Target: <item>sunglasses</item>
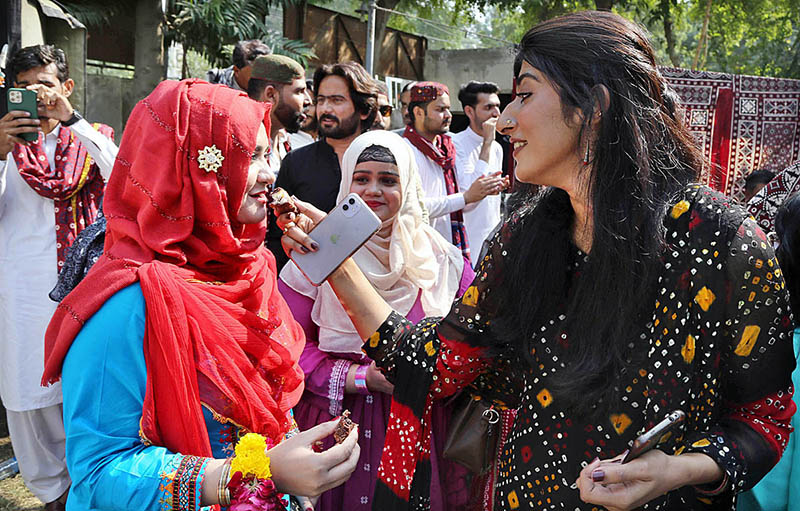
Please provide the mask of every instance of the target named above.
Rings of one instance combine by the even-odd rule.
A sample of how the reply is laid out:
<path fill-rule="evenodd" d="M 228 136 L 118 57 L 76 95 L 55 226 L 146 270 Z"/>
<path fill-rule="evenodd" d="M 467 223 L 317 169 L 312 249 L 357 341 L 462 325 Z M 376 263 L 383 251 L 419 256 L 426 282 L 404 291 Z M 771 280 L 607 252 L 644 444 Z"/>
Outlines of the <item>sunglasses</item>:
<path fill-rule="evenodd" d="M 391 114 L 393 110 L 393 106 L 389 105 L 383 105 L 378 108 L 378 110 L 381 116 L 385 117 L 389 117 Z"/>

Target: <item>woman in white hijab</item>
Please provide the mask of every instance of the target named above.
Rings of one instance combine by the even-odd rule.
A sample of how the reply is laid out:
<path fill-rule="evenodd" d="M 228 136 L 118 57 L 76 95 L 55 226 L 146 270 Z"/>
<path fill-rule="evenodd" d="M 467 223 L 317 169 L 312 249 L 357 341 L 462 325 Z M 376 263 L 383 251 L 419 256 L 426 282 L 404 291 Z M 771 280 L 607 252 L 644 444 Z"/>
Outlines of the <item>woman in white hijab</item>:
<path fill-rule="evenodd" d="M 463 293 L 473 279 L 474 273 L 459 251 L 428 224 L 416 167 L 408 145 L 396 134 L 384 131 L 370 131 L 356 138 L 343 156 L 342 177 L 337 203 L 351 192 L 359 194 L 382 221 L 382 227 L 354 256 L 355 261 L 378 292 L 393 308 L 412 320 L 447 314 L 455 298 Z M 370 509 L 388 421 L 393 388 L 361 350 L 362 341 L 328 282 L 318 287 L 313 287 L 291 261 L 280 274 L 279 288 L 297 320 L 306 330 L 307 344 L 299 362 L 305 373 L 306 392 L 295 409 L 295 417 L 302 430 L 351 410 L 351 419 L 359 424 L 361 453 L 357 469 L 347 483 L 322 495 L 316 509 L 320 511 L 348 510 L 365 511 Z M 431 458 L 432 463 L 431 506 L 432 511 L 459 509 L 468 499 L 464 470 L 440 457 L 446 429 L 446 413 L 434 406 Z"/>

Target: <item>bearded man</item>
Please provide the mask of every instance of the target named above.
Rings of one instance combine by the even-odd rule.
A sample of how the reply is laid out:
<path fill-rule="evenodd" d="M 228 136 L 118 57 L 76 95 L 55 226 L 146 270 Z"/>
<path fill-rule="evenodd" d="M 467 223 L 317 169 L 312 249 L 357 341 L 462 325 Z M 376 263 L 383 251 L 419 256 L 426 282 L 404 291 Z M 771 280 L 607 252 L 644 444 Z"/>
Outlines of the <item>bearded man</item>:
<path fill-rule="evenodd" d="M 271 128 L 270 135 L 271 144 L 268 161 L 273 172 L 277 173 L 285 156 L 292 150 L 289 134 L 298 132 L 306 118 L 305 112 L 310 104 L 310 97 L 306 91 L 305 73 L 303 67 L 293 59 L 280 55 L 258 56 L 254 61 L 247 91 L 250 98 L 260 102 L 270 103 L 272 107 L 270 113 Z"/>
<path fill-rule="evenodd" d="M 346 62 L 330 65 L 324 65 L 317 69 L 314 75 L 314 86 L 319 137 L 318 141 L 291 152 L 283 160 L 275 185 L 284 189 L 290 194 L 327 212 L 335 207 L 341 179 L 341 159 L 351 142 L 362 133 L 369 130 L 374 123 L 378 108 L 377 98 L 379 93 L 374 81 L 360 64 L 353 62 Z M 280 244 L 282 232 L 272 219 L 267 238 L 267 245 L 275 256 L 279 270 L 288 260 Z"/>

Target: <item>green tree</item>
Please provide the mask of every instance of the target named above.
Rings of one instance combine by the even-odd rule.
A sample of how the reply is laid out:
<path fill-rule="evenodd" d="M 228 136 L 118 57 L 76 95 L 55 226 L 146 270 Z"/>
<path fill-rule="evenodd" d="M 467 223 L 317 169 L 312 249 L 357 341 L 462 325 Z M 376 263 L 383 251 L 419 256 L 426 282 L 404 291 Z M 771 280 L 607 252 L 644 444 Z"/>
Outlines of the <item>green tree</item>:
<path fill-rule="evenodd" d="M 305 43 L 288 39 L 266 26 L 265 19 L 269 12 L 270 6 L 275 4 L 277 0 L 171 0 L 165 20 L 167 38 L 181 43 L 185 49 L 192 50 L 198 53 L 214 66 L 226 66 L 230 61 L 232 46 L 239 40 L 260 39 L 270 46 L 275 53 L 288 55 L 305 65 L 313 55 L 311 48 Z"/>
<path fill-rule="evenodd" d="M 493 32 L 517 42 L 527 29 L 540 21 L 567 12 L 590 8 L 608 8 L 645 26 L 651 33 L 653 42 L 661 63 L 676 66 L 731 73 L 800 78 L 800 0 L 456 0 L 459 6 L 478 5 L 482 7 L 495 6 L 498 14 L 491 22 Z"/>

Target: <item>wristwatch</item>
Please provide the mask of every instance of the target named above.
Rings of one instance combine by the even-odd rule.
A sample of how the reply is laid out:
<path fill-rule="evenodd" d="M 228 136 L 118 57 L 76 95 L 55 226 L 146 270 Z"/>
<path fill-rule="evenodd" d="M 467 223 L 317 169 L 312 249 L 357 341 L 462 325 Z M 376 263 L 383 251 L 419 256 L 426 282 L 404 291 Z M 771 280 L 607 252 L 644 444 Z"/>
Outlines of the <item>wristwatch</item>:
<path fill-rule="evenodd" d="M 73 110 L 73 112 L 71 116 L 68 120 L 64 121 L 62 121 L 62 125 L 68 127 L 74 124 L 83 119 L 82 115 L 76 110 Z"/>

